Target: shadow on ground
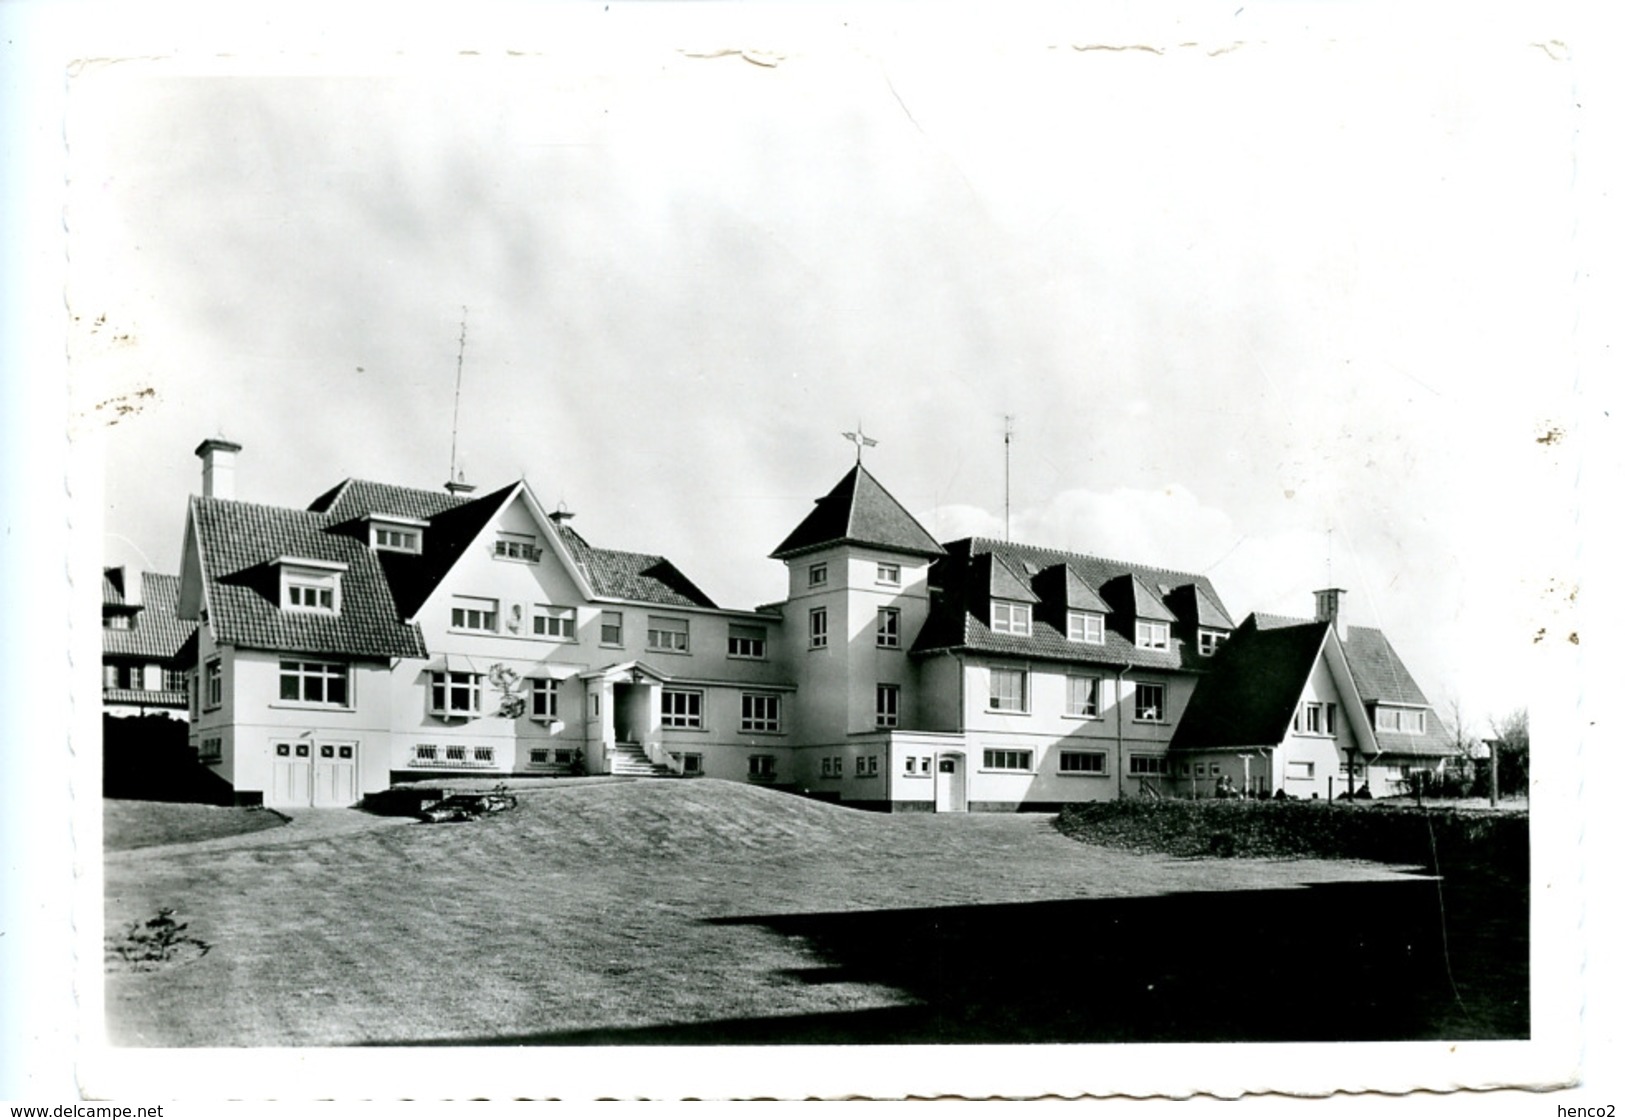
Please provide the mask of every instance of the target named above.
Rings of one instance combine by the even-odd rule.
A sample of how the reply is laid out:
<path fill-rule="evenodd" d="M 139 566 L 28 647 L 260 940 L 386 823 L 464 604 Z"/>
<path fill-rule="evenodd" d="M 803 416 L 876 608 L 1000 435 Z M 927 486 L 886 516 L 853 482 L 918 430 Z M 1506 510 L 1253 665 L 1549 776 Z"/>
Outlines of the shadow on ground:
<path fill-rule="evenodd" d="M 754 924 L 801 941 L 823 963 L 783 975 L 788 983 L 870 983 L 902 993 L 899 1007 L 805 1016 L 772 1017 L 441 1042 L 466 1045 L 965 1043 L 1299 1041 L 1527 1038 L 1529 1030 L 1528 888 L 1478 874 L 1447 885 L 1433 878 L 1323 884 L 1290 889 L 894 910 L 714 918 L 720 924 Z"/>

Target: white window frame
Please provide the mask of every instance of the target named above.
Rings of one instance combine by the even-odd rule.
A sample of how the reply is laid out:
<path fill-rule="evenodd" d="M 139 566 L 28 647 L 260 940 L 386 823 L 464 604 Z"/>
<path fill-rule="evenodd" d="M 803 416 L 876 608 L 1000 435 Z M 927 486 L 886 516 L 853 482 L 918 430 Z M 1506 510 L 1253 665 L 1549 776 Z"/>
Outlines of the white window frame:
<path fill-rule="evenodd" d="M 670 730 L 704 730 L 705 690 L 666 687 L 662 690 L 660 724 L 662 728 Z"/>
<path fill-rule="evenodd" d="M 808 587 L 826 586 L 828 582 L 828 564 L 822 562 L 810 565 L 808 569 Z"/>
<path fill-rule="evenodd" d="M 876 570 L 876 583 L 885 586 L 901 586 L 901 567 L 899 563 L 878 562 Z"/>
<path fill-rule="evenodd" d="M 1313 760 L 1287 760 L 1285 768 L 1285 777 L 1290 780 L 1313 780 L 1315 776 L 1315 765 Z"/>
<path fill-rule="evenodd" d="M 352 692 L 349 666 L 342 662 L 312 661 L 294 658 L 281 658 L 278 667 L 278 704 L 345 709 L 352 707 Z M 308 685 L 313 682 L 317 683 L 322 696 L 311 700 L 306 694 Z M 329 698 L 336 682 L 343 697 L 336 700 Z M 295 696 L 290 697 L 284 695 L 290 682 L 294 685 Z"/>
<path fill-rule="evenodd" d="M 552 641 L 573 643 L 577 641 L 577 608 L 570 606 L 560 606 L 549 604 L 532 604 L 531 637 Z"/>
<path fill-rule="evenodd" d="M 411 554 L 422 554 L 422 526 L 376 519 L 370 524 L 370 538 L 373 549 L 380 551 L 390 551 Z"/>
<path fill-rule="evenodd" d="M 559 718 L 559 700 L 560 694 L 559 681 L 554 678 L 533 678 L 531 682 L 530 711 L 530 719 L 555 723 Z"/>
<path fill-rule="evenodd" d="M 336 577 L 326 578 L 289 575 L 283 579 L 283 610 L 332 615 L 340 613 L 339 585 Z"/>
<path fill-rule="evenodd" d="M 481 673 L 444 670 L 430 672 L 429 710 L 432 715 L 444 718 L 470 718 L 480 715 L 483 680 Z M 467 706 L 456 706 L 453 702 L 461 696 L 466 700 Z"/>
<path fill-rule="evenodd" d="M 536 535 L 498 530 L 493 545 L 492 556 L 497 559 L 529 563 L 534 563 L 540 558 L 541 550 Z"/>
<path fill-rule="evenodd" d="M 767 629 L 765 625 L 738 623 L 730 623 L 727 641 L 727 653 L 728 657 L 762 661 L 766 656 L 766 637 Z"/>
<path fill-rule="evenodd" d="M 989 710 L 1022 714 L 1028 713 L 1029 690 L 1028 673 L 1025 669 L 994 667 L 989 669 Z"/>
<path fill-rule="evenodd" d="M 900 698 L 901 690 L 900 685 L 889 683 L 876 683 L 876 701 L 875 724 L 876 728 L 894 728 L 899 726 Z"/>
<path fill-rule="evenodd" d="M 991 602 L 990 628 L 993 633 L 1014 636 L 1030 636 L 1032 631 L 1032 610 L 1031 605 L 996 599 Z"/>
<path fill-rule="evenodd" d="M 624 612 L 604 610 L 599 614 L 599 642 L 600 646 L 620 648 L 624 646 Z M 609 636 L 612 629 L 614 633 L 613 639 Z"/>
<path fill-rule="evenodd" d="M 648 623 L 647 634 L 647 648 L 653 651 L 668 653 L 687 654 L 690 650 L 690 631 L 688 619 L 671 616 L 651 616 Z"/>
<path fill-rule="evenodd" d="M 1207 629 L 1199 629 L 1198 634 L 1198 651 L 1201 656 L 1210 657 L 1214 655 L 1229 636 L 1226 631 Z"/>
<path fill-rule="evenodd" d="M 1136 645 L 1143 649 L 1165 651 L 1169 649 L 1171 640 L 1170 625 L 1165 622 L 1140 619 L 1136 621 Z"/>
<path fill-rule="evenodd" d="M 982 770 L 987 771 L 1018 772 L 1031 773 L 1033 753 L 1031 749 L 997 748 L 985 748 L 982 752 Z"/>
<path fill-rule="evenodd" d="M 773 693 L 756 693 L 746 692 L 741 694 L 741 723 L 740 728 L 741 732 L 778 733 L 782 732 L 782 697 Z"/>
<path fill-rule="evenodd" d="M 165 668 L 162 671 L 163 691 L 185 691 L 188 687 L 186 670 Z"/>
<path fill-rule="evenodd" d="M 221 658 L 216 657 L 208 660 L 204 667 L 204 680 L 205 680 L 203 705 L 204 711 L 218 709 L 223 704 L 223 670 Z"/>
<path fill-rule="evenodd" d="M 1168 723 L 1167 700 L 1167 684 L 1159 682 L 1135 682 L 1134 717 L 1135 722 L 1152 723 Z M 1146 701 L 1152 689 L 1157 690 L 1158 701 L 1154 704 Z"/>
<path fill-rule="evenodd" d="M 901 649 L 901 611 L 898 607 L 877 607 L 876 648 Z"/>
<path fill-rule="evenodd" d="M 1169 761 L 1166 755 L 1142 754 L 1129 754 L 1129 775 L 1141 777 L 1160 777 L 1169 775 Z"/>
<path fill-rule="evenodd" d="M 449 612 L 449 629 L 469 633 L 493 634 L 499 632 L 499 601 L 493 598 L 469 596 L 452 596 Z M 478 617 L 478 622 L 470 621 Z"/>
<path fill-rule="evenodd" d="M 821 607 L 814 607 L 809 610 L 809 649 L 822 649 L 828 647 L 829 637 L 827 608 Z"/>
<path fill-rule="evenodd" d="M 1378 706 L 1376 710 L 1376 730 L 1386 733 L 1413 735 L 1425 734 L 1426 728 L 1426 713 L 1421 709 Z"/>
<path fill-rule="evenodd" d="M 1067 618 L 1067 638 L 1070 642 L 1098 645 L 1103 645 L 1105 640 L 1104 615 L 1097 612 L 1069 611 Z"/>
<path fill-rule="evenodd" d="M 1106 773 L 1105 765 L 1106 759 L 1106 751 L 1064 749 L 1058 752 L 1057 771 L 1061 775 L 1105 777 Z M 1090 766 L 1078 765 L 1068 766 L 1068 760 L 1086 760 L 1092 762 Z"/>
<path fill-rule="evenodd" d="M 1101 718 L 1101 699 L 1103 692 L 1103 678 L 1096 676 L 1074 675 L 1069 674 L 1066 679 L 1066 715 L 1075 718 Z M 1077 688 L 1081 685 L 1088 686 L 1091 696 L 1087 704 L 1079 705 L 1077 695 Z"/>

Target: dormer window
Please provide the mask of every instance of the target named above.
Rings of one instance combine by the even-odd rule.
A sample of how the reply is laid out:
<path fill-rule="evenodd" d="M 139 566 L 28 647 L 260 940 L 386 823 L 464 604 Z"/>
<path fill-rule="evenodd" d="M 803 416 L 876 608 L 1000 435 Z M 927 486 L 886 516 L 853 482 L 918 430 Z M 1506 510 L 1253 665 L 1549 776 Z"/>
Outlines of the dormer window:
<path fill-rule="evenodd" d="M 282 557 L 277 562 L 280 571 L 281 607 L 286 610 L 337 615 L 341 609 L 341 575 L 348 568 L 345 564 L 311 559 Z"/>
<path fill-rule="evenodd" d="M 423 533 L 429 523 L 420 520 L 376 514 L 371 514 L 368 519 L 370 544 L 376 550 L 418 554 L 422 552 Z"/>
<path fill-rule="evenodd" d="M 536 537 L 532 535 L 503 531 L 498 531 L 494 554 L 496 557 L 534 563 L 540 555 Z"/>
<path fill-rule="evenodd" d="M 1417 735 L 1424 734 L 1426 730 L 1426 712 L 1419 709 L 1405 709 L 1378 707 L 1376 711 L 1376 725 L 1378 731 Z"/>
<path fill-rule="evenodd" d="M 1223 642 L 1230 636 L 1226 631 L 1202 629 L 1198 633 L 1198 650 L 1201 656 L 1212 656 Z"/>
<path fill-rule="evenodd" d="M 1154 650 L 1168 650 L 1170 641 L 1170 628 L 1166 622 L 1139 620 L 1136 625 L 1136 643 L 1139 648 Z"/>
<path fill-rule="evenodd" d="M 996 600 L 992 602 L 991 628 L 994 633 L 1018 636 L 1031 636 L 1031 605 Z"/>
<path fill-rule="evenodd" d="M 1069 641 L 1100 645 L 1104 644 L 1104 615 L 1095 612 L 1069 611 L 1067 620 L 1068 626 L 1067 636 Z"/>

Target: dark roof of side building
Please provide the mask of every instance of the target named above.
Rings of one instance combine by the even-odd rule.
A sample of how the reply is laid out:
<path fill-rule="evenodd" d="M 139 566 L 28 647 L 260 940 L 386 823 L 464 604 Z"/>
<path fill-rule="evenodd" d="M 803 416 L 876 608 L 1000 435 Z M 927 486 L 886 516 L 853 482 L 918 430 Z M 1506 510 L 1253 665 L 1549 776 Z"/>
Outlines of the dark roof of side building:
<path fill-rule="evenodd" d="M 930 557 L 942 556 L 944 550 L 907 510 L 859 463 L 823 497 L 816 500 L 815 508 L 770 555 L 775 559 L 786 559 L 815 549 L 840 544 L 862 545 L 900 553 Z"/>
<path fill-rule="evenodd" d="M 1190 750 L 1236 747 L 1270 747 L 1279 744 L 1289 728 L 1305 685 L 1324 644 L 1329 624 L 1322 622 L 1310 622 L 1288 627 L 1260 628 L 1251 617 L 1236 630 L 1213 659 L 1212 669 L 1199 681 L 1172 737 L 1170 750 Z"/>
<path fill-rule="evenodd" d="M 560 530 L 563 539 L 596 595 L 659 605 L 713 608 L 717 605 L 666 558 L 657 555 L 593 548 L 574 529 L 564 526 Z"/>
<path fill-rule="evenodd" d="M 195 622 L 181 620 L 177 615 L 178 576 L 143 571 L 141 575 L 142 599 L 141 609 L 133 614 L 129 630 L 108 628 L 103 630 L 103 656 L 141 658 L 156 661 L 174 661 L 196 628 Z M 113 584 L 104 574 L 104 597 Z"/>
<path fill-rule="evenodd" d="M 1206 577 L 1033 546 L 968 537 L 945 546 L 947 555 L 932 565 L 932 608 L 912 649 L 917 653 L 962 650 L 1073 662 L 1178 670 L 1207 668 L 1210 660 L 1197 652 L 1195 636 L 1199 621 L 1194 608 L 1181 615 L 1179 589 L 1190 584 L 1221 613 L 1222 602 Z M 1034 601 L 1031 636 L 992 633 L 989 614 L 993 571 L 1000 571 L 1000 586 L 1016 580 Z M 1089 601 L 1106 608 L 1105 643 L 1097 645 L 1068 641 L 1066 633 L 1068 603 Z M 1135 644 L 1137 618 L 1173 622 L 1167 651 L 1144 649 Z M 1064 565 L 1070 575 L 1059 579 L 1055 566 Z"/>

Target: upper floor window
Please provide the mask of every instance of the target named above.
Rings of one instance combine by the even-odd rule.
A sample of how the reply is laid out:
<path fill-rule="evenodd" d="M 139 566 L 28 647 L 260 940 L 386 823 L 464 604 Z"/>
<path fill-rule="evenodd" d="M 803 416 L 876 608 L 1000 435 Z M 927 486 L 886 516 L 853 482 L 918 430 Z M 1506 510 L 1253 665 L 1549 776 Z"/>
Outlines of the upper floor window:
<path fill-rule="evenodd" d="M 537 604 L 533 606 L 532 625 L 533 635 L 563 641 L 574 641 L 576 636 L 576 608 Z"/>
<path fill-rule="evenodd" d="M 345 706 L 349 703 L 349 676 L 347 666 L 342 663 L 281 660 L 279 666 L 279 700 L 300 703 Z"/>
<path fill-rule="evenodd" d="M 877 646 L 881 648 L 901 648 L 901 612 L 898 608 L 880 607 L 877 613 Z"/>
<path fill-rule="evenodd" d="M 825 648 L 828 644 L 828 626 L 827 609 L 820 607 L 809 610 L 809 648 Z"/>
<path fill-rule="evenodd" d="M 346 564 L 323 561 L 296 559 L 284 557 L 279 559 L 281 590 L 281 604 L 284 609 L 334 614 L 341 610 L 341 573 L 347 569 Z"/>
<path fill-rule="evenodd" d="M 494 633 L 498 631 L 497 612 L 497 601 L 493 599 L 461 596 L 454 596 L 452 601 L 450 626 L 454 629 Z"/>
<path fill-rule="evenodd" d="M 1420 709 L 1402 709 L 1378 707 L 1376 711 L 1377 730 L 1407 734 L 1423 734 L 1426 730 L 1426 712 Z"/>
<path fill-rule="evenodd" d="M 900 586 L 900 565 L 895 563 L 882 563 L 877 564 L 877 571 L 876 580 L 878 584 L 890 586 Z"/>
<path fill-rule="evenodd" d="M 1031 605 L 995 600 L 992 604 L 992 623 L 991 628 L 994 633 L 1008 634 L 1018 636 L 1029 636 L 1031 632 Z"/>
<path fill-rule="evenodd" d="M 730 657 L 760 659 L 765 657 L 766 627 L 747 624 L 729 624 L 727 652 Z"/>
<path fill-rule="evenodd" d="M 188 678 L 185 670 L 169 669 L 163 669 L 163 688 L 167 691 L 186 691 L 188 687 Z"/>
<path fill-rule="evenodd" d="M 211 659 L 205 664 L 204 673 L 203 702 L 206 709 L 219 707 L 223 700 L 223 680 L 222 665 L 220 659 Z"/>
<path fill-rule="evenodd" d="M 395 551 L 417 554 L 422 552 L 422 528 L 402 524 L 374 521 L 371 527 L 371 535 L 373 547 L 380 550 Z"/>
<path fill-rule="evenodd" d="M 1163 684 L 1142 682 L 1135 685 L 1135 719 L 1144 722 L 1166 722 L 1166 689 Z"/>
<path fill-rule="evenodd" d="M 498 531 L 494 551 L 495 557 L 524 561 L 535 561 L 540 554 L 535 535 L 502 531 Z"/>
<path fill-rule="evenodd" d="M 741 699 L 741 730 L 749 732 L 779 732 L 781 728 L 781 697 L 771 694 L 758 694 L 744 693 Z"/>
<path fill-rule="evenodd" d="M 1300 707 L 1294 718 L 1294 731 L 1304 734 L 1336 736 L 1336 704 L 1313 701 L 1305 701 Z"/>
<path fill-rule="evenodd" d="M 472 672 L 433 672 L 431 676 L 430 709 L 433 715 L 474 715 L 480 711 L 480 675 Z"/>
<path fill-rule="evenodd" d="M 1027 711 L 1027 674 L 1024 670 L 992 669 L 991 673 L 989 707 L 993 709 L 1021 712 Z"/>
<path fill-rule="evenodd" d="M 559 706 L 559 680 L 547 678 L 531 680 L 531 719 L 553 720 L 558 718 Z"/>
<path fill-rule="evenodd" d="M 619 611 L 610 611 L 606 610 L 600 612 L 599 620 L 600 624 L 600 644 L 606 646 L 623 646 L 623 613 Z"/>
<path fill-rule="evenodd" d="M 813 587 L 825 585 L 828 579 L 828 567 L 826 563 L 818 563 L 810 566 L 808 570 L 808 585 Z"/>
<path fill-rule="evenodd" d="M 667 688 L 662 690 L 661 709 L 661 725 L 666 728 L 687 729 L 698 729 L 703 727 L 703 695 L 702 691 Z"/>
<path fill-rule="evenodd" d="M 1100 701 L 1101 677 L 1067 677 L 1067 704 L 1066 713 L 1073 716 L 1088 717 L 1098 717 L 1100 713 Z"/>
<path fill-rule="evenodd" d="M 1223 631 L 1203 629 L 1198 631 L 1198 649 L 1201 656 L 1212 656 L 1229 635 Z"/>
<path fill-rule="evenodd" d="M 689 652 L 689 624 L 687 619 L 675 618 L 651 617 L 649 621 L 648 638 L 648 649 L 675 652 Z"/>
<path fill-rule="evenodd" d="M 1141 620 L 1136 623 L 1136 643 L 1139 648 L 1157 650 L 1168 650 L 1170 640 L 1169 623 Z"/>
<path fill-rule="evenodd" d="M 1068 628 L 1068 641 L 1092 644 L 1104 644 L 1104 615 L 1094 612 L 1069 611 L 1067 620 Z"/>
<path fill-rule="evenodd" d="M 876 726 L 883 728 L 897 727 L 899 723 L 900 686 L 893 684 L 878 684 L 876 691 Z"/>
<path fill-rule="evenodd" d="M 103 617 L 103 628 L 117 630 L 131 630 L 133 621 L 132 616 L 125 614 L 110 614 Z"/>

